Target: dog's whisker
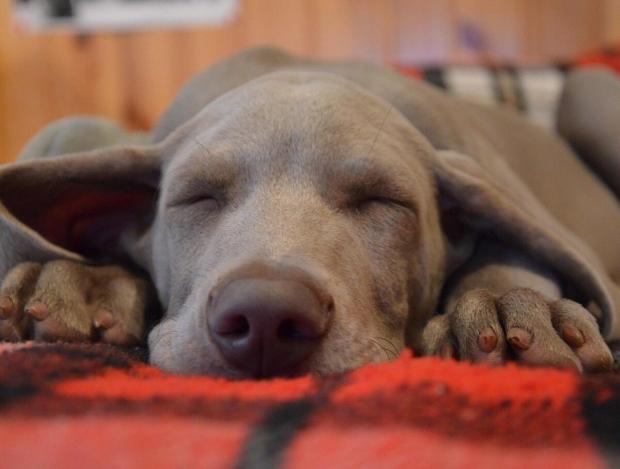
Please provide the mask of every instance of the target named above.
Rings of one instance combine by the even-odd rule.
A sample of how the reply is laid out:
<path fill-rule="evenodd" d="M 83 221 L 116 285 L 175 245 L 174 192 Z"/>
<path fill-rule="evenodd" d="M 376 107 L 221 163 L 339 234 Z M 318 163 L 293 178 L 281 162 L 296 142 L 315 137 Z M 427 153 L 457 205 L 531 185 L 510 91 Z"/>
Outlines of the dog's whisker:
<path fill-rule="evenodd" d="M 371 343 L 373 344 L 381 350 L 385 354 L 386 358 L 389 362 L 393 357 L 391 355 L 390 350 L 389 350 L 380 343 L 374 338 L 370 338 Z"/>
<path fill-rule="evenodd" d="M 386 338 L 384 337 L 379 336 L 375 337 L 376 340 L 380 340 L 387 343 L 395 359 L 400 353 L 400 351 L 398 348 L 393 342 Z"/>

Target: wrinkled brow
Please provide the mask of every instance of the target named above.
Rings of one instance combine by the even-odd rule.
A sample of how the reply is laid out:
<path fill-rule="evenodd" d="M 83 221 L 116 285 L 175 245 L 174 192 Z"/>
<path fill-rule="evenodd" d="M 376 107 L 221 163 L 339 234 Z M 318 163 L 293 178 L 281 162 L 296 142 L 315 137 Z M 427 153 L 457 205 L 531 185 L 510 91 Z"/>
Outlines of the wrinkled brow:
<path fill-rule="evenodd" d="M 411 177 L 398 171 L 398 168 L 388 166 L 373 159 L 363 158 L 354 158 L 336 162 L 327 169 L 327 179 L 336 184 L 353 197 L 377 196 L 393 198 L 409 204 L 413 207 L 417 205 L 414 187 L 415 182 Z"/>
<path fill-rule="evenodd" d="M 168 182 L 165 186 L 170 193 L 179 194 L 207 185 L 211 187 L 224 187 L 232 185 L 239 175 L 243 168 L 240 159 L 230 155 L 225 155 L 218 151 L 208 151 L 204 148 L 197 147 L 187 156 L 174 162 L 166 173 L 165 178 Z"/>

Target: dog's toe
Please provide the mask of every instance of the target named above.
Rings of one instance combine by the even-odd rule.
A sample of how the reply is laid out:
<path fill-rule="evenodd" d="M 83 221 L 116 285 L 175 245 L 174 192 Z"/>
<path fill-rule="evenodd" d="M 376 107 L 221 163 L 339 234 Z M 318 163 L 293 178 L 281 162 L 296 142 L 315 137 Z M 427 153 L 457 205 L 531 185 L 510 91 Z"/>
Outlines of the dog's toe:
<path fill-rule="evenodd" d="M 513 353 L 519 361 L 525 364 L 536 366 L 550 366 L 560 368 L 568 368 L 581 371 L 582 367 L 580 361 L 567 344 L 558 335 L 552 323 L 550 307 L 543 296 L 529 289 L 515 289 L 507 293 L 498 299 L 498 312 L 509 344 Z"/>
<path fill-rule="evenodd" d="M 463 295 L 457 303 L 454 312 L 449 315 L 451 327 L 456 337 L 460 358 L 479 363 L 485 363 L 494 365 L 503 363 L 506 346 L 504 336 L 497 315 L 494 297 L 487 290 L 471 290 Z"/>
<path fill-rule="evenodd" d="M 28 309 L 26 313 L 34 316 L 33 334 L 32 338 L 37 341 L 46 342 L 85 342 L 89 341 L 90 335 L 90 331 L 84 332 L 73 328 L 69 326 L 60 319 L 60 315 L 52 315 L 50 313 L 40 319 L 41 316 L 33 315 L 33 309 Z"/>
<path fill-rule="evenodd" d="M 446 315 L 437 315 L 430 320 L 424 330 L 422 336 L 422 354 L 429 356 L 435 356 L 447 359 L 456 358 L 456 354 L 455 339 L 451 332 L 449 317 Z"/>
<path fill-rule="evenodd" d="M 25 308 L 27 303 L 35 288 L 37 280 L 42 268 L 40 264 L 28 262 L 16 265 L 3 280 L 0 289 L 0 340 L 11 341 L 17 341 L 29 338 L 32 322 L 31 317 L 25 313 Z"/>
<path fill-rule="evenodd" d="M 131 346 L 139 343 L 141 339 L 128 330 L 128 326 L 127 321 L 120 318 L 115 314 L 105 309 L 100 309 L 95 315 L 93 324 L 98 332 L 99 338 L 103 342 L 115 345 Z"/>
<path fill-rule="evenodd" d="M 552 322 L 557 332 L 579 359 L 585 371 L 592 372 L 608 371 L 612 369 L 614 364 L 614 358 L 609 348 L 603 339 L 598 326 L 592 314 L 583 307 L 574 301 L 564 299 L 551 303 Z"/>

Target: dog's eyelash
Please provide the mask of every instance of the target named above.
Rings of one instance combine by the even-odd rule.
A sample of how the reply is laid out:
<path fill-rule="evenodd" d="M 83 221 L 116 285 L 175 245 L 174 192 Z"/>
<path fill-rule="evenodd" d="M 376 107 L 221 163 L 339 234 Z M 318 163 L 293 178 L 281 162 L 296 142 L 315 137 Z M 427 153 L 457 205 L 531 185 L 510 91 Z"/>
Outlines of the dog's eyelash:
<path fill-rule="evenodd" d="M 388 339 L 383 337 L 371 337 L 369 340 L 380 350 L 386 355 L 387 360 L 392 360 L 398 357 L 400 352 L 397 346 L 392 342 Z"/>
<path fill-rule="evenodd" d="M 220 207 L 220 201 L 216 197 L 209 195 L 197 195 L 194 196 L 173 201 L 167 204 L 167 208 L 187 207 L 200 203 L 207 202 L 213 203 L 216 207 Z"/>
<path fill-rule="evenodd" d="M 371 196 L 358 199 L 354 202 L 353 201 L 352 207 L 357 211 L 361 211 L 370 208 L 376 204 L 387 207 L 391 207 L 402 208 L 412 210 L 411 206 L 405 202 L 393 198 L 382 196 Z"/>
<path fill-rule="evenodd" d="M 185 201 L 184 202 L 185 205 L 189 205 L 207 201 L 217 203 L 218 201 L 219 200 L 215 197 L 210 195 L 198 195 L 200 196 L 195 196 L 190 198 Z"/>
<path fill-rule="evenodd" d="M 387 197 L 377 196 L 370 196 L 372 197 L 367 197 L 359 200 L 357 203 L 359 205 L 365 205 L 373 203 L 377 203 L 386 205 L 398 203 L 398 202 L 392 199 Z"/>

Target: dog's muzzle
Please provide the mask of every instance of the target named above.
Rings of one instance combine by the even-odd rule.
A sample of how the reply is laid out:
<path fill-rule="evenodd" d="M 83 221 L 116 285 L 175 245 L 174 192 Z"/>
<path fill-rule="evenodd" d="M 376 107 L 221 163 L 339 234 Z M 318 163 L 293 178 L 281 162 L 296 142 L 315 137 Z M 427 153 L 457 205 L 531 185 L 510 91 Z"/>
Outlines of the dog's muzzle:
<path fill-rule="evenodd" d="M 329 328 L 333 311 L 333 300 L 323 291 L 317 292 L 317 282 L 306 283 L 298 279 L 276 278 L 269 276 L 231 279 L 209 299 L 207 315 L 207 323 L 209 334 L 227 363 L 245 375 L 256 378 L 279 376 L 290 376 L 305 372 L 310 358 L 320 345 Z"/>

